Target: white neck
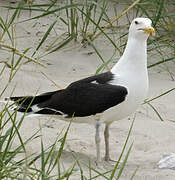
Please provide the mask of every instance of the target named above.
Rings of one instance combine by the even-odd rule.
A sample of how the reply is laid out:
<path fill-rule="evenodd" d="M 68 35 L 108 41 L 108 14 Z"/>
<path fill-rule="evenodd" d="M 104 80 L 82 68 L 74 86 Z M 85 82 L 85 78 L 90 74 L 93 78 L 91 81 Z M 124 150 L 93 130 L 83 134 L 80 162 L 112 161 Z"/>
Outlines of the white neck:
<path fill-rule="evenodd" d="M 136 39 L 129 37 L 128 40 L 125 50 L 122 56 L 116 65 L 112 68 L 111 72 L 115 74 L 116 74 L 120 71 L 134 71 L 139 70 L 143 71 L 145 69 L 147 72 L 147 49 L 146 38 L 145 40 L 141 39 Z"/>

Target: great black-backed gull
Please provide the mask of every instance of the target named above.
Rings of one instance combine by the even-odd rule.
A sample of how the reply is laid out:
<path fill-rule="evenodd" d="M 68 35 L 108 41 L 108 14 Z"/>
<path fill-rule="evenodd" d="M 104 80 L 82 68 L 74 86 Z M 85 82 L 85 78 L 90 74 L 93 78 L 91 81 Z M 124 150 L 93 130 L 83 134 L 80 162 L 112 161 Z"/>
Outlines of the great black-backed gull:
<path fill-rule="evenodd" d="M 34 97 L 32 96 L 22 97 L 10 97 L 9 99 L 16 102 L 16 108 L 13 109 L 23 113 L 24 112 L 29 115 L 33 114 L 44 115 L 57 115 L 59 119 L 64 120 L 73 119 L 73 122 L 90 123 L 94 123 L 96 130 L 95 138 L 97 158 L 98 163 L 100 160 L 100 139 L 99 130 L 101 123 L 105 123 L 104 140 L 105 138 L 105 160 L 110 161 L 109 150 L 109 127 L 112 122 L 125 118 L 134 112 L 147 96 L 148 88 L 147 58 L 147 38 L 154 33 L 154 29 L 151 25 L 152 23 L 150 19 L 146 18 L 137 18 L 132 21 L 129 29 L 128 40 L 124 53 L 120 59 L 110 71 L 83 79 L 72 83 L 65 89 L 52 92 L 48 92 Z"/>

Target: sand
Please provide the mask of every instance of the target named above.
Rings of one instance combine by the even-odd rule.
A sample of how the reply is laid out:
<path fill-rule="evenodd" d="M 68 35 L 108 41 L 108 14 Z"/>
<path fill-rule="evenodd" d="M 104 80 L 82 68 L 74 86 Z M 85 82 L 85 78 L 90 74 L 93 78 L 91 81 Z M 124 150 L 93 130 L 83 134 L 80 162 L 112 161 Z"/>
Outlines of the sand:
<path fill-rule="evenodd" d="M 175 110 L 174 112 L 175 100 L 174 91 L 152 102 L 152 104 L 158 110 L 164 121 L 161 121 L 152 109 L 147 105 L 141 105 L 136 113 L 134 125 L 127 148 L 128 149 L 131 143 L 134 142 L 133 147 L 121 179 L 124 180 L 130 179 L 130 178 L 137 167 L 138 169 L 134 180 L 175 180 L 175 171 L 158 169 L 157 163 L 165 152 L 175 152 L 174 134 L 175 130 L 175 124 L 171 120 L 175 120 Z M 46 68 L 31 62 L 22 66 L 10 83 L 2 98 L 9 96 L 14 88 L 13 95 L 33 95 L 54 90 L 58 88 L 48 79 L 52 79 L 59 87 L 63 88 L 73 81 L 94 74 L 96 70 L 102 63 L 92 48 L 88 46 L 83 47 L 81 43 L 72 42 L 60 50 L 41 59 L 41 62 L 47 66 Z M 75 124 L 73 123 L 68 134 L 66 145 L 62 155 L 62 162 L 66 168 L 70 167 L 74 160 L 72 153 L 79 159 L 87 164 L 90 158 L 92 165 L 95 167 L 95 155 L 96 157 L 94 138 L 94 126 L 87 124 Z M 24 140 L 28 138 L 36 132 L 41 127 L 45 148 L 53 144 L 59 133 L 68 126 L 68 123 L 59 120 L 53 117 L 34 117 L 32 118 L 26 118 L 23 123 L 20 132 Z M 22 51 L 29 47 L 32 49 L 27 53 L 30 57 L 32 51 L 38 44 L 54 18 L 50 16 L 37 20 L 33 20 L 28 22 L 16 24 L 16 48 Z M 110 128 L 110 149 L 112 159 L 117 160 L 120 154 L 126 138 L 134 116 L 113 123 Z M 149 69 L 150 88 L 149 92 L 148 99 L 155 97 L 168 90 L 175 87 L 175 83 L 172 80 L 168 72 L 161 66 Z M 114 49 L 102 35 L 95 43 L 104 59 L 107 60 L 113 55 Z M 49 37 L 38 53 L 44 52 L 49 43 L 53 41 L 58 35 L 63 33 L 66 29 L 58 23 L 54 31 L 50 33 Z M 27 144 L 27 149 L 28 153 L 40 153 L 40 137 Z M 5 86 L 9 78 L 10 69 L 6 68 L 1 78 L 1 82 L 0 93 Z M 148 52 L 148 63 L 151 64 L 161 59 L 155 52 Z M 4 51 L 0 50 L 0 59 L 11 62 L 11 54 Z M 99 169 L 102 172 L 111 169 L 112 165 L 102 162 Z M 23 12 L 18 20 L 19 21 L 30 17 L 30 12 Z M 102 156 L 104 154 L 103 131 L 104 127 L 101 128 L 102 144 L 101 143 Z M 1 17 L 5 17 L 7 13 L 6 9 L 2 8 L 0 12 Z M 0 5 L 8 5 L 10 2 L 1 0 Z M 78 179 L 80 173 L 77 171 L 72 179 Z M 84 174 L 88 175 L 88 169 L 83 165 Z M 171 69 L 171 63 L 166 65 Z M 10 42 L 6 36 L 6 43 Z M 119 57 L 116 53 L 116 62 Z M 37 12 L 32 13 L 32 15 L 37 14 Z M 100 180 L 105 178 L 96 178 Z M 127 27 L 123 30 L 127 31 Z M 122 19 L 119 24 L 122 24 Z M 0 64 L 1 69 L 3 64 Z M 46 78 L 43 73 L 48 77 Z"/>

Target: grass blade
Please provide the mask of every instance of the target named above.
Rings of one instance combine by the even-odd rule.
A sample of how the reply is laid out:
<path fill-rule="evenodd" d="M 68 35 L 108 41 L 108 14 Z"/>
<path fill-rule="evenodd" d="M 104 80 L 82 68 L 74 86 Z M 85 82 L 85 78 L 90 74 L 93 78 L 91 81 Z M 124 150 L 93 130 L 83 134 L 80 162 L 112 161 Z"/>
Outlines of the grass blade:
<path fill-rule="evenodd" d="M 38 16 L 36 16 L 32 18 L 22 21 L 21 22 L 29 21 L 32 20 L 41 18 L 54 13 L 57 12 L 58 12 L 65 9 L 78 7 L 82 6 L 86 6 L 85 5 L 84 3 L 75 3 L 71 5 L 68 5 L 54 9 L 55 10 L 51 10 L 47 12 L 45 12 L 42 14 Z"/>
<path fill-rule="evenodd" d="M 99 57 L 105 66 L 106 62 L 105 61 L 97 49 L 89 38 L 87 38 L 88 43 L 92 46 L 96 53 Z M 107 70 L 109 70 L 109 67 L 106 65 Z"/>
<path fill-rule="evenodd" d="M 73 40 L 76 36 L 77 35 L 71 35 L 73 36 L 69 37 L 64 41 L 57 47 L 48 53 L 49 54 L 50 54 L 60 49 L 66 45 Z"/>
<path fill-rule="evenodd" d="M 143 104 L 149 103 L 150 102 L 163 96 L 169 93 L 170 93 L 170 92 L 175 90 L 175 88 L 173 88 L 161 94 L 160 95 L 153 98 L 149 100 L 146 100 Z"/>
<path fill-rule="evenodd" d="M 157 115 L 161 121 L 164 121 L 160 114 L 153 105 L 148 102 L 147 103 L 154 111 Z"/>
<path fill-rule="evenodd" d="M 118 179 L 120 178 L 123 171 L 125 167 L 130 153 L 133 145 L 133 142 L 130 146 L 128 151 L 125 157 L 121 167 L 117 176 L 116 180 L 120 180 Z"/>
<path fill-rule="evenodd" d="M 148 68 L 152 68 L 153 67 L 161 64 L 166 62 L 171 61 L 175 59 L 175 56 L 172 57 L 167 59 L 165 59 L 163 60 L 148 66 Z"/>
<path fill-rule="evenodd" d="M 120 53 L 120 50 L 116 45 L 114 42 L 104 31 L 91 17 L 87 16 L 87 14 L 83 12 L 80 8 L 77 7 L 78 10 L 84 15 L 88 18 L 89 18 L 89 19 L 94 25 L 98 27 L 98 28 L 104 35 L 111 43 Z M 93 42 L 93 39 L 92 40 Z"/>
<path fill-rule="evenodd" d="M 56 19 L 50 26 L 46 32 L 38 45 L 36 49 L 32 55 L 32 58 L 39 49 L 44 42 L 47 38 L 49 34 L 53 28 L 57 21 Z"/>
<path fill-rule="evenodd" d="M 135 117 L 134 116 L 134 120 L 133 120 L 130 128 L 128 134 L 124 145 L 122 151 L 118 160 L 112 171 L 110 178 L 110 180 L 112 180 L 115 176 L 115 174 L 119 165 L 120 162 L 124 152 L 126 148 L 126 146 L 128 142 L 129 138 L 131 134 L 132 129 L 134 124 Z M 130 148 L 132 147 L 131 145 Z"/>

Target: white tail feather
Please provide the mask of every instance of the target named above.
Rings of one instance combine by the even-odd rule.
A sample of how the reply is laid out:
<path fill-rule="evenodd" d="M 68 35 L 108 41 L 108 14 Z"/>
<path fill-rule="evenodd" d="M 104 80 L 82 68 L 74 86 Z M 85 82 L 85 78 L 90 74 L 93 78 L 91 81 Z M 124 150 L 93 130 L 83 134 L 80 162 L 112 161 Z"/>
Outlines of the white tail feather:
<path fill-rule="evenodd" d="M 17 104 L 16 106 L 15 101 L 12 101 L 8 98 L 3 99 L 5 100 L 0 100 L 0 104 L 1 103 L 8 105 L 6 106 L 9 107 L 9 110 L 15 111 L 17 107 Z"/>

